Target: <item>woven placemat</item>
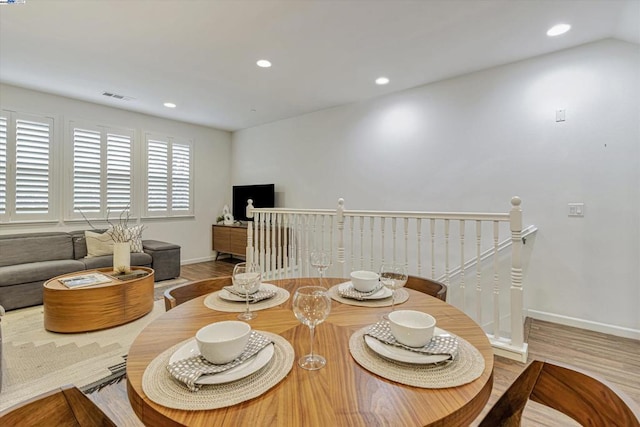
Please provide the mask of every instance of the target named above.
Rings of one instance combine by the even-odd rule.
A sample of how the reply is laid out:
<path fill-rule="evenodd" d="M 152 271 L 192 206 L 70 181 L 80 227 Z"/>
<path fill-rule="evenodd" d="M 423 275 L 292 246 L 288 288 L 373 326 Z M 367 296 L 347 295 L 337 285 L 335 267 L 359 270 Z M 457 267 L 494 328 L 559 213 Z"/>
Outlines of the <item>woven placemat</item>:
<path fill-rule="evenodd" d="M 226 312 L 244 312 L 246 308 L 245 302 L 237 302 L 225 300 L 219 297 L 220 290 L 210 294 L 205 298 L 204 305 L 209 308 L 214 310 Z M 249 305 L 251 311 L 256 311 L 268 309 L 279 305 L 287 301 L 290 295 L 290 293 L 285 289 L 277 287 L 276 294 L 271 298 L 254 303 Z"/>
<path fill-rule="evenodd" d="M 358 300 L 341 297 L 338 291 L 340 284 L 334 286 L 329 289 L 329 294 L 332 299 L 341 303 L 350 305 L 368 307 L 382 307 L 391 306 L 391 298 L 371 300 Z M 395 304 L 396 305 L 400 304 L 408 300 L 409 294 L 405 289 L 401 288 L 396 289 Z"/>
<path fill-rule="evenodd" d="M 242 379 L 230 383 L 213 385 L 203 385 L 199 391 L 195 392 L 189 391 L 186 386 L 173 378 L 166 368 L 172 354 L 191 339 L 184 341 L 173 346 L 156 357 L 147 367 L 142 377 L 142 387 L 145 394 L 154 402 L 165 407 L 184 410 L 211 410 L 231 406 L 258 397 L 276 385 L 285 378 L 293 366 L 294 356 L 294 350 L 288 341 L 276 334 L 260 331 L 264 335 L 271 339 L 274 344 L 274 354 L 270 362 L 260 370 Z"/>
<path fill-rule="evenodd" d="M 369 328 L 368 326 L 357 331 L 350 337 L 349 344 L 350 352 L 356 362 L 366 369 L 384 378 L 403 384 L 423 388 L 443 388 L 454 387 L 466 384 L 480 377 L 484 370 L 485 365 L 483 356 L 477 349 L 464 339 L 457 337 L 459 342 L 458 355 L 454 360 L 434 364 L 420 365 L 397 362 L 381 357 L 368 347 L 364 340 L 364 335 Z"/>

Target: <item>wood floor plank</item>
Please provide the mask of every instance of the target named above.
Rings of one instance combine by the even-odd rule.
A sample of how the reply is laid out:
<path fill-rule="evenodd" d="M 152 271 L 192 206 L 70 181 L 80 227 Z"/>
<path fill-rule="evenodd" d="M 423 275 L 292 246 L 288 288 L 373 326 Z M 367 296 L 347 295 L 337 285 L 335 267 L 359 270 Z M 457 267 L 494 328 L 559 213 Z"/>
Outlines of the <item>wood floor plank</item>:
<path fill-rule="evenodd" d="M 525 324 L 525 338 L 529 345 L 529 360 L 537 359 L 561 362 L 590 372 L 614 385 L 640 404 L 640 341 L 527 318 Z M 128 401 L 125 382 L 116 383 L 88 396 L 119 426 L 130 427 L 138 427 L 143 425 L 133 412 Z M 494 360 L 494 387 L 487 406 L 481 414 L 479 420 L 527 365 L 497 356 Z M 558 427 L 579 425 L 569 418 L 535 402 L 529 402 L 523 414 L 522 425 L 528 427 L 539 426 Z M 243 260 L 233 258 L 182 266 L 181 277 L 192 280 L 231 275 L 234 264 Z"/>

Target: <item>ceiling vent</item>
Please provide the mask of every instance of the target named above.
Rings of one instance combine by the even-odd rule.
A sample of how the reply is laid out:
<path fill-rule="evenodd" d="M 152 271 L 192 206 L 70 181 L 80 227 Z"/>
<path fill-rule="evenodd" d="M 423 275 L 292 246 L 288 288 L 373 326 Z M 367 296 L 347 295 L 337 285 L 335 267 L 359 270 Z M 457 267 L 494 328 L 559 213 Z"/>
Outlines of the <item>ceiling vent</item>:
<path fill-rule="evenodd" d="M 135 99 L 132 97 L 126 96 L 105 91 L 105 92 L 102 93 L 102 95 L 112 98 L 116 99 L 121 100 L 129 101 Z"/>

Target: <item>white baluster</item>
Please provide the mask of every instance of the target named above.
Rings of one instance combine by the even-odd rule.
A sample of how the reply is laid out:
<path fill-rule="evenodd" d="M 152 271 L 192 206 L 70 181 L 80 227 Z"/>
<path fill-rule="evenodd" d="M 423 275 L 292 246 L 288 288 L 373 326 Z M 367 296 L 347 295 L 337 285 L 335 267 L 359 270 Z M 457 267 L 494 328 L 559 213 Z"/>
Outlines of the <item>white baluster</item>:
<path fill-rule="evenodd" d="M 435 271 L 435 219 L 431 218 L 433 219 L 430 219 L 430 233 L 431 255 L 431 279 L 435 280 L 436 276 Z"/>
<path fill-rule="evenodd" d="M 421 254 L 422 236 L 421 224 L 422 220 L 421 218 L 417 218 L 416 222 L 417 244 L 417 274 L 420 278 L 422 275 L 422 258 Z"/>
<path fill-rule="evenodd" d="M 272 244 L 272 232 L 273 228 L 272 219 L 273 214 L 268 212 L 266 216 L 265 241 L 265 247 L 266 249 L 265 254 L 267 269 L 267 277 L 270 278 L 273 271 L 272 258 L 273 249 Z"/>
<path fill-rule="evenodd" d="M 245 250 L 245 257 L 247 258 L 247 262 L 252 262 L 253 258 L 253 228 L 251 228 L 251 224 L 247 224 L 247 247 Z"/>
<path fill-rule="evenodd" d="M 339 273 L 342 275 L 339 277 L 345 277 L 345 259 L 344 236 L 344 199 L 340 198 L 338 202 L 338 206 L 336 214 L 337 225 L 338 231 L 338 252 L 337 261 L 339 265 Z"/>
<path fill-rule="evenodd" d="M 407 268 L 407 272 L 409 267 L 408 256 L 408 234 L 409 220 L 406 216 L 404 219 L 404 255 L 405 253 L 404 260 L 404 264 Z"/>
<path fill-rule="evenodd" d="M 449 241 L 450 233 L 449 235 L 450 222 L 449 218 L 444 220 L 445 236 L 445 283 L 448 287 L 450 284 L 450 276 L 449 255 Z"/>
<path fill-rule="evenodd" d="M 370 270 L 374 271 L 374 241 L 375 217 L 371 216 L 370 218 L 369 216 L 370 238 L 370 255 L 369 253 L 370 261 Z"/>
<path fill-rule="evenodd" d="M 500 338 L 500 311 L 499 296 L 500 292 L 499 285 L 499 274 L 498 269 L 499 265 L 498 261 L 499 231 L 499 221 L 493 221 L 493 235 L 494 251 L 493 255 L 494 259 L 494 263 L 493 267 L 494 273 L 493 299 L 494 335 L 495 340 Z"/>
<path fill-rule="evenodd" d="M 362 215 L 359 219 L 360 242 L 360 258 L 359 269 L 364 269 L 364 225 L 365 217 L 363 216 Z M 352 269 L 355 270 L 353 263 L 352 265 Z"/>
<path fill-rule="evenodd" d="M 384 231 L 385 227 L 384 223 L 386 218 L 384 217 L 380 217 L 380 264 L 384 264 Z"/>
<path fill-rule="evenodd" d="M 276 247 L 277 251 L 276 256 L 275 270 L 277 274 L 277 277 L 281 279 L 283 272 L 282 273 L 283 267 L 282 259 L 283 253 L 282 247 L 283 241 L 282 234 L 283 230 L 282 225 L 282 214 L 276 212 L 276 234 L 277 242 Z"/>
<path fill-rule="evenodd" d="M 259 242 L 260 250 L 259 248 L 260 256 L 260 265 L 262 266 L 262 270 L 266 272 L 265 245 L 265 228 L 266 214 L 260 215 L 260 219 L 259 230 L 260 228 Z"/>
<path fill-rule="evenodd" d="M 354 232 L 355 234 L 355 227 L 354 225 L 355 219 L 353 216 L 349 217 L 349 222 L 350 250 L 351 255 L 350 260 L 350 267 L 351 271 L 357 269 L 354 267 L 356 263 L 356 249 L 354 245 L 355 239 Z"/>
<path fill-rule="evenodd" d="M 480 220 L 476 220 L 476 313 L 477 317 L 476 319 L 479 324 L 482 324 L 482 296 L 481 273 L 481 235 L 482 223 Z"/>
<path fill-rule="evenodd" d="M 334 245 L 334 221 L 333 216 L 329 216 L 328 218 L 329 222 L 329 250 L 331 262 L 331 266 L 329 267 L 328 272 L 331 271 L 336 268 L 335 264 L 333 263 Z"/>
<path fill-rule="evenodd" d="M 289 271 L 290 262 L 289 261 L 289 255 L 291 254 L 290 241 L 290 233 L 289 222 L 290 214 L 283 214 L 283 225 L 284 229 L 283 234 L 284 241 L 283 242 L 283 259 L 282 263 L 284 278 L 288 278 L 290 276 Z"/>
<path fill-rule="evenodd" d="M 510 225 L 512 244 L 512 255 L 511 278 L 510 296 L 511 302 L 511 344 L 520 348 L 524 346 L 523 301 L 523 281 L 522 258 L 522 249 L 523 245 L 522 236 L 522 218 L 521 199 L 517 196 L 512 198 L 511 203 L 512 207 L 510 211 Z M 526 361 L 526 351 L 523 357 Z"/>
<path fill-rule="evenodd" d="M 396 217 L 393 217 L 392 220 L 392 259 L 393 263 L 396 263 L 396 239 L 397 235 L 396 230 Z"/>
<path fill-rule="evenodd" d="M 460 288 L 462 297 L 462 301 L 461 310 L 465 311 L 466 300 L 465 277 L 465 253 L 464 249 L 465 239 L 465 223 L 464 219 L 459 221 L 460 231 L 460 272 L 461 276 L 460 283 Z"/>

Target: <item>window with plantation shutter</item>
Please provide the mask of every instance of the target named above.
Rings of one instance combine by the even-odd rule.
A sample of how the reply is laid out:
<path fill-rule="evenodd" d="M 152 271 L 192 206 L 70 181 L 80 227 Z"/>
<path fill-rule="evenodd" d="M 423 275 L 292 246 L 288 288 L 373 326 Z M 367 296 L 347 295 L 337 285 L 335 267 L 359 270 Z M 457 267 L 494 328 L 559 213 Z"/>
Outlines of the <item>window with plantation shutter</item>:
<path fill-rule="evenodd" d="M 121 212 L 132 204 L 132 151 L 133 131 L 116 130 L 100 126 L 86 126 L 71 122 L 73 149 L 73 172 L 72 177 L 73 199 L 72 218 L 76 218 L 83 215 L 89 218 L 106 218 L 109 212 Z"/>
<path fill-rule="evenodd" d="M 172 209 L 175 211 L 181 211 L 185 212 L 189 211 L 191 205 L 190 200 L 190 146 L 177 143 L 172 146 Z"/>
<path fill-rule="evenodd" d="M 166 212 L 168 209 L 168 199 L 167 195 L 168 183 L 168 143 L 154 140 L 149 140 L 147 143 L 147 157 L 148 161 L 147 172 L 147 210 L 151 212 Z"/>
<path fill-rule="evenodd" d="M 193 147 L 192 143 L 177 140 L 171 137 L 160 137 L 147 134 L 145 139 L 146 159 L 146 216 L 176 216 L 193 215 Z"/>
<path fill-rule="evenodd" d="M 10 222 L 44 220 L 54 219 L 54 210 L 52 204 L 52 180 L 53 118 L 27 115 L 3 110 L 0 115 L 0 216 L 4 222 Z"/>
<path fill-rule="evenodd" d="M 8 118 L 3 115 L 0 118 L 0 218 L 5 220 L 7 213 L 7 206 L 6 202 L 7 198 L 7 142 L 8 122 Z"/>

